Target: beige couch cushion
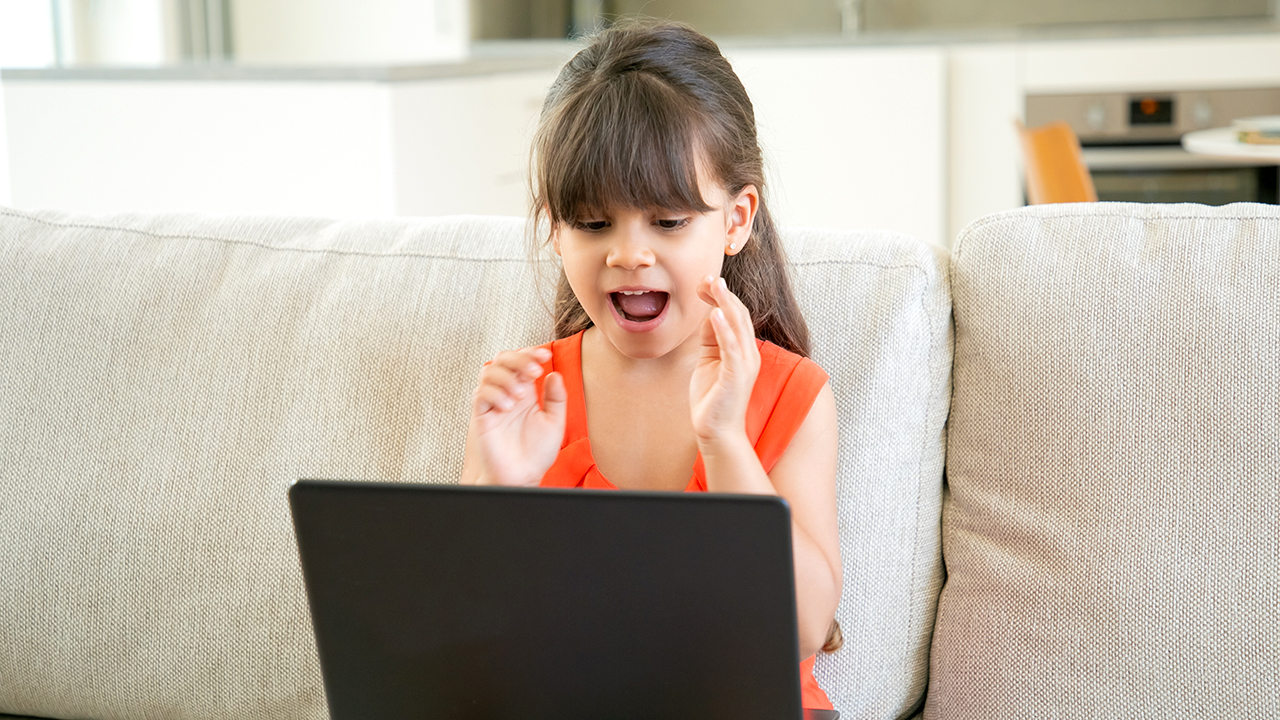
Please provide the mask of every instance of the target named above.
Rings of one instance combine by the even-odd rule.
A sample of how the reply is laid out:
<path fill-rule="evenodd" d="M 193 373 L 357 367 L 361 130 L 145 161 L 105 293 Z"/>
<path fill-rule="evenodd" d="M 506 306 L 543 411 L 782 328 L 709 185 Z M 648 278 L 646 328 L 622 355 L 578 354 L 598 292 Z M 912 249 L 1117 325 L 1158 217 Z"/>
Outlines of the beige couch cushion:
<path fill-rule="evenodd" d="M 1280 711 L 1280 301 L 1280 208 L 1251 204 L 1227 206 L 1095 204 L 1032 207 L 979 220 L 961 235 L 952 267 L 956 343 L 943 536 L 948 581 L 940 597 L 925 718 L 1275 717 Z"/>
<path fill-rule="evenodd" d="M 460 469 L 468 400 L 480 364 L 501 349 L 544 341 L 549 330 L 522 242 L 524 221 L 498 218 L 344 222 L 180 216 L 81 217 L 0 210 L 0 545 L 0 711 L 56 717 L 323 718 L 324 700 L 284 492 L 295 478 L 312 476 L 403 481 L 453 481 Z M 841 613 L 850 647 L 820 661 L 818 675 L 838 705 L 855 716 L 893 717 L 920 699 L 940 566 L 937 532 L 950 353 L 946 281 L 940 252 L 899 238 L 875 234 L 795 232 L 791 240 L 799 290 L 817 342 L 815 358 L 831 372 L 841 417 L 841 515 L 847 584 Z"/>
<path fill-rule="evenodd" d="M 798 295 L 813 337 L 814 359 L 830 373 L 840 424 L 838 494 L 844 588 L 838 615 L 847 643 L 838 653 L 818 656 L 816 676 L 844 718 L 897 718 L 923 701 L 935 604 L 941 581 L 939 525 L 944 429 L 949 402 L 952 341 L 946 251 L 885 233 L 798 231 L 787 235 Z"/>
<path fill-rule="evenodd" d="M 285 494 L 293 479 L 311 476 L 430 481 L 456 478 L 464 440 L 460 411 L 481 359 L 506 345 L 533 342 L 548 330 L 531 299 L 528 266 L 512 244 L 521 224 L 459 220 L 351 223 L 158 216 L 91 218 L 5 212 L 0 232 L 0 521 L 0 711 L 64 718 L 323 718 L 324 702 Z"/>

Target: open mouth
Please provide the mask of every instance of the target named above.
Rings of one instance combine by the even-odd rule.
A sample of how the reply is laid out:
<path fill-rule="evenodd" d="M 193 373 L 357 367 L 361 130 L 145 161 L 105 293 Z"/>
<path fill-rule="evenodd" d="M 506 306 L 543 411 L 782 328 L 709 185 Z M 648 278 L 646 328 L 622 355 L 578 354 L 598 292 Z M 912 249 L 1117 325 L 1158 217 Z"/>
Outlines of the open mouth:
<path fill-rule="evenodd" d="M 639 290 L 635 291 L 621 291 L 610 293 L 610 298 L 614 307 L 623 319 L 633 322 L 642 323 L 651 321 L 658 317 L 666 307 L 669 297 L 668 293 L 660 291 Z"/>

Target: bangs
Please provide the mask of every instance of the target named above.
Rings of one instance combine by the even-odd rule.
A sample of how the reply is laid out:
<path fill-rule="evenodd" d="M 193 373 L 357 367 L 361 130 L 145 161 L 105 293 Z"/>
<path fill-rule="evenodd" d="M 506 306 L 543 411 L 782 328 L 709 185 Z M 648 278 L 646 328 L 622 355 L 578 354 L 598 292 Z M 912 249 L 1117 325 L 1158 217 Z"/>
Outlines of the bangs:
<path fill-rule="evenodd" d="M 550 221 L 557 224 L 601 217 L 612 208 L 705 212 L 713 208 L 704 202 L 698 184 L 697 166 L 699 142 L 695 107 L 686 98 L 647 73 L 625 72 L 606 80 L 592 79 L 565 100 L 547 121 L 537 143 L 538 192 L 547 207 Z"/>

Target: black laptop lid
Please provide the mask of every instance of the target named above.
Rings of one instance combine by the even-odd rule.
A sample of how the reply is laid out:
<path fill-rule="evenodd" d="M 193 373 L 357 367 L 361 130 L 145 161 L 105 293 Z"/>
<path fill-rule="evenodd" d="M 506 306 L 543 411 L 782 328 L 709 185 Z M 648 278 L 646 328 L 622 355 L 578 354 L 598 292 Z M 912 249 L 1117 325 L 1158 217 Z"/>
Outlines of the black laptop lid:
<path fill-rule="evenodd" d="M 771 720 L 801 717 L 789 510 L 777 497 L 301 481 L 289 493 L 332 720 L 363 718 L 681 718 Z"/>

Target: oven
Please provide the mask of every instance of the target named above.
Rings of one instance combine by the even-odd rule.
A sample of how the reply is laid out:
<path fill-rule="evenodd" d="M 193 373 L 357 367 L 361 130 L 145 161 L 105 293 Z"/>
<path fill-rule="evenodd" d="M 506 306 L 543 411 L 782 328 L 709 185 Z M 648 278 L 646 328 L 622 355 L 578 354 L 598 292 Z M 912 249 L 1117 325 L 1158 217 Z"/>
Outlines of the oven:
<path fill-rule="evenodd" d="M 1277 186 L 1280 165 L 1195 155 L 1182 149 L 1180 139 L 1185 132 L 1228 125 L 1236 118 L 1264 115 L 1280 115 L 1280 88 L 1249 88 L 1207 91 L 1027 95 L 1026 102 L 1026 124 L 1032 127 L 1059 120 L 1069 123 L 1081 141 L 1083 155 L 1101 201 L 1176 203 L 1189 202 L 1218 205 L 1234 202 L 1280 203 Z"/>

